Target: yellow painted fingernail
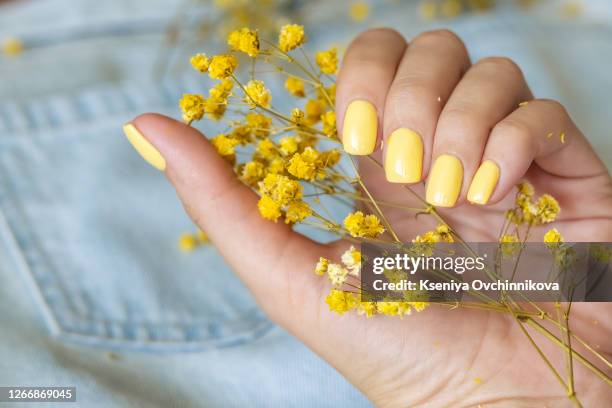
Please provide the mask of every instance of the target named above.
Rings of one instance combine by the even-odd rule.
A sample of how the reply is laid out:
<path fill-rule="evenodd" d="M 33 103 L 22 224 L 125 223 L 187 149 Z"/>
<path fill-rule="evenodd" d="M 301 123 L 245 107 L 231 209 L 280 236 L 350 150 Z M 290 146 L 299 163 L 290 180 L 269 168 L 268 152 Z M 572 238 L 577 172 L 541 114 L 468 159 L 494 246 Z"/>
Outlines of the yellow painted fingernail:
<path fill-rule="evenodd" d="M 166 166 L 165 160 L 156 148 L 148 142 L 133 124 L 128 123 L 123 126 L 123 130 L 127 138 L 139 154 L 151 165 L 161 171 L 165 170 Z"/>
<path fill-rule="evenodd" d="M 376 108 L 369 102 L 362 100 L 354 100 L 348 107 L 344 119 L 343 130 L 342 134 L 344 150 L 351 155 L 366 155 L 370 154 L 374 151 L 376 143 L 378 123 Z"/>
<path fill-rule="evenodd" d="M 423 146 L 422 140 L 419 134 L 407 128 L 401 128 L 394 131 L 389 137 L 386 144 L 385 163 L 385 170 L 387 181 L 395 183 L 415 183 L 420 181 L 422 172 Z"/>
<path fill-rule="evenodd" d="M 463 170 L 462 165 L 459 159 L 452 155 L 445 154 L 438 156 L 428 177 L 426 196 L 426 201 L 434 206 L 447 207 L 451 207 L 455 205 L 461 190 L 463 175 Z"/>
<path fill-rule="evenodd" d="M 486 160 L 481 164 L 474 177 L 469 188 L 467 198 L 471 203 L 483 205 L 487 203 L 496 186 L 499 179 L 500 171 L 498 166 L 492 160 Z"/>

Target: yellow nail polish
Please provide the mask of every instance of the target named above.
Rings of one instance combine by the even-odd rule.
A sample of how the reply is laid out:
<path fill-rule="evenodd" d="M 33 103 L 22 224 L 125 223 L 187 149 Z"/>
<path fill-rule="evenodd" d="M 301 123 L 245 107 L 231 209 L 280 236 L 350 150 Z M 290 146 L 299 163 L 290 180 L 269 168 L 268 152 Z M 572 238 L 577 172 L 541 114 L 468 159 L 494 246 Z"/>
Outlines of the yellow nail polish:
<path fill-rule="evenodd" d="M 422 140 L 419 134 L 407 128 L 401 128 L 394 131 L 387 140 L 384 166 L 387 180 L 394 183 L 415 183 L 420 181 L 422 173 L 423 145 Z"/>
<path fill-rule="evenodd" d="M 125 135 L 137 152 L 151 165 L 161 171 L 165 170 L 166 166 L 165 160 L 161 155 L 158 150 L 149 143 L 133 124 L 128 123 L 123 126 L 123 129 Z"/>
<path fill-rule="evenodd" d="M 471 203 L 483 205 L 487 203 L 496 186 L 499 179 L 500 171 L 498 166 L 492 160 L 486 160 L 481 164 L 474 177 L 469 188 L 467 198 Z"/>
<path fill-rule="evenodd" d="M 349 105 L 345 114 L 342 134 L 344 150 L 348 153 L 354 155 L 366 155 L 370 154 L 374 151 L 376 143 L 378 123 L 376 108 L 369 102 L 362 100 L 355 100 Z"/>
<path fill-rule="evenodd" d="M 455 205 L 461 190 L 463 175 L 463 168 L 459 159 L 452 155 L 445 154 L 438 156 L 428 177 L 426 193 L 426 201 L 434 206 L 445 207 L 451 207 Z"/>

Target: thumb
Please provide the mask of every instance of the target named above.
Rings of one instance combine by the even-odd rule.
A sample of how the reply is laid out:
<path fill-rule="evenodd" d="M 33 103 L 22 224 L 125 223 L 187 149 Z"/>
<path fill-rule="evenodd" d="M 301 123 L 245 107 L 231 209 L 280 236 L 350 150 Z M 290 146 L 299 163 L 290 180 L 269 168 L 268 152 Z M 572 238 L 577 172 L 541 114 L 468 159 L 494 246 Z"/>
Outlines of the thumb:
<path fill-rule="evenodd" d="M 296 312 L 289 308 L 294 305 L 303 311 L 317 309 L 308 307 L 305 303 L 319 301 L 322 291 L 322 280 L 317 278 L 313 270 L 319 256 L 325 256 L 330 249 L 294 232 L 287 224 L 267 221 L 260 216 L 257 207 L 258 196 L 237 178 L 231 166 L 216 151 L 209 141 L 197 130 L 173 119 L 157 114 L 143 114 L 124 126 L 126 136 L 138 152 L 153 166 L 163 171 L 176 190 L 188 214 L 199 227 L 207 233 L 221 254 L 251 291 L 270 317 L 282 324 L 292 320 L 285 317 Z"/>

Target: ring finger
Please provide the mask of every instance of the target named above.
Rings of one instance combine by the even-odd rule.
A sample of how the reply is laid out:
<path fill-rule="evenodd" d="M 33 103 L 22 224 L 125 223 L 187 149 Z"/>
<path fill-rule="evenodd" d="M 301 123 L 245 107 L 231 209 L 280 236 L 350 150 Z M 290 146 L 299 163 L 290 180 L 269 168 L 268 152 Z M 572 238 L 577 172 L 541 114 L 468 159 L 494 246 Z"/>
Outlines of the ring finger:
<path fill-rule="evenodd" d="M 486 143 L 492 128 L 516 108 L 520 102 L 531 99 L 532 95 L 519 67 L 507 58 L 491 57 L 482 60 L 472 66 L 454 90 L 437 123 L 433 148 L 433 163 L 427 180 L 426 201 L 433 205 L 443 207 L 452 207 L 465 198 L 469 182 L 479 166 Z"/>

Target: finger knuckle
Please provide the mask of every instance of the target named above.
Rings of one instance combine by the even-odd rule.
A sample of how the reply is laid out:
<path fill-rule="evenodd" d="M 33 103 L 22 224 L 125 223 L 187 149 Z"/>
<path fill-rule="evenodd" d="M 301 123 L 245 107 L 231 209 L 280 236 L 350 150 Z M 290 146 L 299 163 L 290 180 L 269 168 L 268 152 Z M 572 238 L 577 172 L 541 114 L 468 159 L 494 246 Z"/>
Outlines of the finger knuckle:
<path fill-rule="evenodd" d="M 494 56 L 492 57 L 487 57 L 482 59 L 476 63 L 476 67 L 483 69 L 491 70 L 495 72 L 506 72 L 516 77 L 522 77 L 523 75 L 522 71 L 516 62 L 509 58 L 505 57 Z"/>
<path fill-rule="evenodd" d="M 441 120 L 450 128 L 454 128 L 458 127 L 472 130 L 479 129 L 486 121 L 482 114 L 481 114 L 468 103 L 461 103 L 448 108 L 444 110 Z"/>
<path fill-rule="evenodd" d="M 514 145 L 513 150 L 519 151 L 530 150 L 534 149 L 536 145 L 535 140 L 532 136 L 530 127 L 522 121 L 510 119 L 506 119 L 496 125 L 492 131 L 492 135 L 497 135 L 502 139 L 510 141 Z"/>
<path fill-rule="evenodd" d="M 372 45 L 379 46 L 383 42 L 393 41 L 404 42 L 404 38 L 399 32 L 394 29 L 386 27 L 381 27 L 379 28 L 372 28 L 365 31 L 358 35 L 353 42 L 353 45 Z"/>
<path fill-rule="evenodd" d="M 547 109 L 551 111 L 551 113 L 557 115 L 568 116 L 567 110 L 566 109 L 564 105 L 560 102 L 556 100 L 552 99 L 539 99 L 535 101 L 536 103 L 541 104 Z"/>
<path fill-rule="evenodd" d="M 457 46 L 465 47 L 463 42 L 457 34 L 450 30 L 446 29 L 435 29 L 437 30 L 426 31 L 418 35 L 413 41 L 413 43 L 419 42 L 426 43 L 436 43 L 443 42 L 450 43 Z"/>

